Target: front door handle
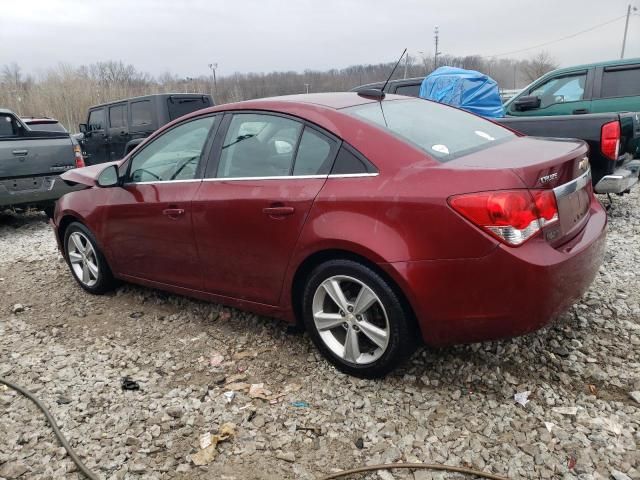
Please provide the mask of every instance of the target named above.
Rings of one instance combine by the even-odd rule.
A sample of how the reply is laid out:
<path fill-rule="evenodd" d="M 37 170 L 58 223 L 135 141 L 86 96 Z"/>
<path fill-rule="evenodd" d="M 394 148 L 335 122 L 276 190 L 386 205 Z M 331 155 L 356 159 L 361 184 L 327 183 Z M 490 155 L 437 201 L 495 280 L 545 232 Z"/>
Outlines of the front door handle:
<path fill-rule="evenodd" d="M 589 112 L 590 111 L 586 108 L 582 108 L 578 109 L 574 109 L 572 113 L 575 114 L 588 114 Z"/>
<path fill-rule="evenodd" d="M 162 211 L 163 215 L 167 216 L 172 219 L 177 219 L 177 218 L 185 213 L 185 210 L 180 208 L 167 208 Z"/>
<path fill-rule="evenodd" d="M 295 211 L 295 207 L 279 206 L 274 206 L 270 207 L 263 208 L 263 213 L 267 214 L 267 215 L 276 217 L 279 216 L 285 216 L 293 214 Z"/>
<path fill-rule="evenodd" d="M 28 150 L 24 149 L 20 149 L 22 150 L 13 150 L 12 153 L 13 155 L 20 156 L 25 156 L 28 154 Z"/>

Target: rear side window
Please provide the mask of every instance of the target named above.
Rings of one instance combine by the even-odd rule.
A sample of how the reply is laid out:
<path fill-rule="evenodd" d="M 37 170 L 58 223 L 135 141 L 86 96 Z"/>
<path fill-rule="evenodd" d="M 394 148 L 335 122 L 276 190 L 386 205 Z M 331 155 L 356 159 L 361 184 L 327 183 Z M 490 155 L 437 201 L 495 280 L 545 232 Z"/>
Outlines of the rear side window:
<path fill-rule="evenodd" d="M 378 126 L 427 152 L 431 157 L 443 162 L 508 141 L 516 137 L 512 132 L 494 123 L 461 110 L 437 103 L 421 99 L 405 99 L 369 103 L 342 109 L 347 113 Z"/>
<path fill-rule="evenodd" d="M 109 107 L 109 123 L 112 128 L 124 127 L 127 125 L 126 114 L 126 104 L 122 104 Z"/>
<path fill-rule="evenodd" d="M 88 127 L 90 131 L 103 130 L 104 128 L 105 118 L 104 109 L 96 110 L 90 112 L 88 123 Z"/>
<path fill-rule="evenodd" d="M 398 86 L 396 89 L 395 93 L 399 95 L 401 95 L 413 97 L 419 97 L 419 93 L 421 85 L 417 84 L 419 85 L 410 85 Z"/>
<path fill-rule="evenodd" d="M 293 175 L 321 175 L 328 174 L 331 168 L 335 154 L 336 142 L 314 130 L 307 127 L 304 131 L 300 141 L 293 171 Z"/>
<path fill-rule="evenodd" d="M 130 105 L 131 111 L 131 125 L 134 126 L 152 125 L 152 114 L 151 103 L 148 99 L 143 101 L 132 102 Z"/>
<path fill-rule="evenodd" d="M 339 151 L 330 174 L 335 175 L 364 174 L 377 172 L 376 171 L 375 167 L 366 159 L 356 151 L 350 147 L 343 144 Z"/>
<path fill-rule="evenodd" d="M 601 96 L 603 98 L 625 96 L 640 96 L 640 66 L 632 68 L 609 70 L 605 69 L 603 73 Z"/>
<path fill-rule="evenodd" d="M 0 115 L 0 137 L 11 137 L 17 135 L 17 130 L 15 122 L 11 116 L 7 115 Z"/>
<path fill-rule="evenodd" d="M 286 176 L 290 175 L 296 148 L 303 125 L 299 122 L 290 119 L 272 115 L 247 113 L 233 115 L 225 137 L 218 167 L 217 176 L 221 178 L 236 178 L 259 177 Z"/>

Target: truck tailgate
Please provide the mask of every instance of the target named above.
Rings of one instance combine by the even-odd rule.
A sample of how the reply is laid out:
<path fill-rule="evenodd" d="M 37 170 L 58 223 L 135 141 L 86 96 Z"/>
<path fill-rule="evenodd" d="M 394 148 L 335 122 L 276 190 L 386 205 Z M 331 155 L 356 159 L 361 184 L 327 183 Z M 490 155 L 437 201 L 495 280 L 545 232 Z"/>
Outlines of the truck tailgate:
<path fill-rule="evenodd" d="M 75 167 L 75 156 L 72 143 L 69 135 L 56 135 L 43 138 L 22 138 L 0 142 L 0 179 L 41 176 L 48 176 L 61 173 Z"/>

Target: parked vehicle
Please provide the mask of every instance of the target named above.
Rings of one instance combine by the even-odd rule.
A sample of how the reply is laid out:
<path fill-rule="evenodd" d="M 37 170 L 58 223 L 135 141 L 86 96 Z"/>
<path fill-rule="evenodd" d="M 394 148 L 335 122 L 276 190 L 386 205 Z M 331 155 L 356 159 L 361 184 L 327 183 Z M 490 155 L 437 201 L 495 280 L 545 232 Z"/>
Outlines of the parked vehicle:
<path fill-rule="evenodd" d="M 579 115 L 588 113 L 635 112 L 640 111 L 640 58 L 622 59 L 557 69 L 544 75 L 526 87 L 517 95 L 504 104 L 508 116 Z"/>
<path fill-rule="evenodd" d="M 366 377 L 382 376 L 410 355 L 419 337 L 430 345 L 444 345 L 520 335 L 538 329 L 568 307 L 588 288 L 602 263 L 605 245 L 606 214 L 592 191 L 586 144 L 580 141 L 524 137 L 484 119 L 438 103 L 392 95 L 379 102 L 352 92 L 281 97 L 224 105 L 190 114 L 162 128 L 122 161 L 66 172 L 64 180 L 90 187 L 64 196 L 57 204 L 53 225 L 59 245 L 79 286 L 92 293 L 105 293 L 119 279 L 255 311 L 305 325 L 313 341 L 328 359 L 344 372 Z"/>
<path fill-rule="evenodd" d="M 22 116 L 21 119 L 30 130 L 35 131 L 42 131 L 63 132 L 68 133 L 67 129 L 56 119 L 48 117 L 26 117 Z M 71 134 L 70 137 L 73 144 L 76 157 L 76 163 L 84 165 L 84 160 L 77 136 L 79 134 Z"/>
<path fill-rule="evenodd" d="M 59 174 L 73 168 L 85 167 L 78 149 L 74 149 L 74 145 L 68 133 L 64 131 L 36 130 L 28 126 L 9 110 L 0 109 L 0 208 L 15 206 L 25 207 L 29 206 L 43 209 L 50 217 L 53 213 L 54 202 L 63 194 L 72 191 L 70 187 L 59 179 Z"/>
<path fill-rule="evenodd" d="M 80 124 L 79 128 L 83 136 L 80 141 L 83 148 L 83 154 L 88 165 L 92 165 L 121 159 L 158 128 L 188 113 L 205 108 L 213 106 L 213 101 L 210 95 L 175 93 L 177 94 L 159 94 L 130 98 L 94 106 L 89 109 L 86 123 Z"/>

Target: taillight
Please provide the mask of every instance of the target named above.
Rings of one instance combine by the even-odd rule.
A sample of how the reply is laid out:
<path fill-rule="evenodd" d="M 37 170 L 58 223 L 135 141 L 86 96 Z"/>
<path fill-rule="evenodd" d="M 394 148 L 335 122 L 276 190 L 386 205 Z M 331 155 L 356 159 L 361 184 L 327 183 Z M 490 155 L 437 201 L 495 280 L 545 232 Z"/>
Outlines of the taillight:
<path fill-rule="evenodd" d="M 620 121 L 612 121 L 603 125 L 601 131 L 601 150 L 603 155 L 609 159 L 615 161 L 618 159 L 621 135 Z"/>
<path fill-rule="evenodd" d="M 74 145 L 75 164 L 76 168 L 80 168 L 85 167 L 85 164 L 81 149 L 79 145 Z"/>
<path fill-rule="evenodd" d="M 484 192 L 454 196 L 449 199 L 449 203 L 455 210 L 474 224 L 494 236 L 505 244 L 512 246 L 520 245 L 537 233 L 542 227 L 558 220 L 558 211 L 555 195 L 552 190 L 511 190 L 507 191 Z"/>

